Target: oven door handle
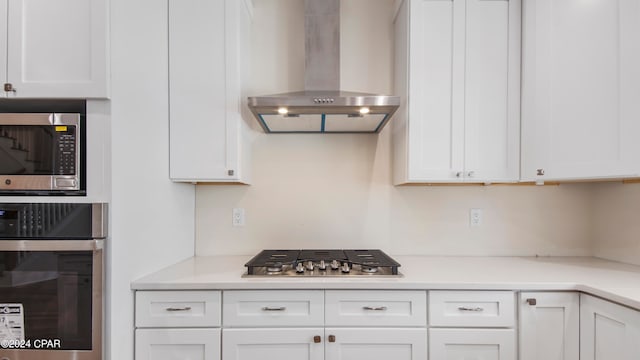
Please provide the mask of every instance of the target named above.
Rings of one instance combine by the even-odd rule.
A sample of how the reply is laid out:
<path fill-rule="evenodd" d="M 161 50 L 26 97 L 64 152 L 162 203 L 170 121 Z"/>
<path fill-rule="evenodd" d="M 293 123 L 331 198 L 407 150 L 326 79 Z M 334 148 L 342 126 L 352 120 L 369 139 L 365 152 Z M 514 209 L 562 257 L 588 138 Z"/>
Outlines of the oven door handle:
<path fill-rule="evenodd" d="M 93 251 L 102 250 L 104 247 L 104 240 L 94 239 L 96 240 L 0 240 L 0 251 Z"/>

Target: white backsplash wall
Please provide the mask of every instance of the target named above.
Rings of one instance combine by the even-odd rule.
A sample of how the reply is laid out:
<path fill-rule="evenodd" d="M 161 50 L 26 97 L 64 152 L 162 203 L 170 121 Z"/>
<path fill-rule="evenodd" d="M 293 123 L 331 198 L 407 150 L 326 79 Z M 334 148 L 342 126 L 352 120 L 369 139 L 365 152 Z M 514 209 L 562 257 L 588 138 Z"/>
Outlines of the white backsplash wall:
<path fill-rule="evenodd" d="M 381 248 L 393 254 L 520 255 L 591 255 L 590 232 L 592 185 L 530 186 L 417 186 L 395 187 L 391 185 L 391 127 L 387 126 L 379 135 L 358 134 L 346 135 L 280 135 L 259 133 L 253 144 L 253 178 L 251 186 L 198 185 L 196 189 L 196 255 L 239 254 L 250 255 L 264 248 Z M 298 0 L 255 0 L 252 81 L 254 95 L 302 90 L 304 61 L 303 2 Z M 392 0 L 343 0 L 341 13 L 342 35 L 342 85 L 343 90 L 392 93 L 392 21 L 394 5 Z M 469 208 L 483 208 L 483 224 L 479 227 L 469 228 Z M 236 207 L 245 208 L 246 223 L 244 227 L 232 227 L 232 209 Z M 257 127 L 254 119 L 248 119 L 253 127 Z"/>
<path fill-rule="evenodd" d="M 382 248 L 394 254 L 507 255 L 586 255 L 591 254 L 589 226 L 592 207 L 590 185 L 532 186 L 419 186 L 395 187 L 391 185 L 390 146 L 387 131 L 378 136 L 356 135 L 321 136 L 261 135 L 256 143 L 254 155 L 254 184 L 250 186 L 198 185 L 196 192 L 196 255 L 253 254 L 263 248 Z M 474 228 L 469 227 L 469 208 L 483 208 L 482 226 Z M 232 211 L 234 207 L 245 208 L 246 226 L 232 227 Z"/>
<path fill-rule="evenodd" d="M 594 214 L 594 234 L 593 251 L 594 255 L 603 258 L 640 265 L 640 183 L 629 184 L 613 183 L 605 183 L 594 186 L 594 199 L 595 203 Z"/>

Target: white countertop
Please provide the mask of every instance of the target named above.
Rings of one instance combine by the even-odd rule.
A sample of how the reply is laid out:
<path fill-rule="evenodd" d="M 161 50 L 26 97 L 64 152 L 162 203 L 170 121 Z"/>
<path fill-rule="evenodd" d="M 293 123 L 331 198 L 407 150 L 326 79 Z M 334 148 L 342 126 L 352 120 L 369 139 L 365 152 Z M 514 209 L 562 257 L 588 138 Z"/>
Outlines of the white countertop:
<path fill-rule="evenodd" d="M 450 257 L 428 256 L 392 256 L 402 265 L 399 270 L 404 276 L 397 278 L 354 277 L 344 278 L 336 277 L 242 278 L 246 270 L 244 266 L 251 256 L 196 256 L 134 281 L 130 286 L 135 290 L 275 289 L 402 289 L 519 290 L 575 290 L 589 293 L 640 310 L 640 266 L 636 266 L 589 257 Z"/>

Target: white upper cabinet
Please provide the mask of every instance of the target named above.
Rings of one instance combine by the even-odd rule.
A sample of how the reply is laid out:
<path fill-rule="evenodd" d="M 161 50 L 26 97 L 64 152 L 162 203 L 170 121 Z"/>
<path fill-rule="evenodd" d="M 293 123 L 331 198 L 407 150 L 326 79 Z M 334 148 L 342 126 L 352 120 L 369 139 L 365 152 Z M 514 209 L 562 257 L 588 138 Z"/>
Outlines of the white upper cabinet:
<path fill-rule="evenodd" d="M 244 92 L 249 68 L 250 4 L 249 0 L 169 0 L 169 76 L 170 114 L 170 178 L 175 181 L 246 182 L 249 150 L 246 137 L 248 126 L 241 117 L 246 108 Z"/>
<path fill-rule="evenodd" d="M 392 121 L 394 146 L 394 184 L 428 182 L 509 182 L 519 180 L 520 92 L 520 29 L 521 7 L 520 0 L 404 0 L 398 12 L 395 23 L 396 60 L 395 65 L 395 93 L 402 98 L 401 107 Z"/>
<path fill-rule="evenodd" d="M 640 100 L 640 70 L 640 0 L 537 0 L 526 1 L 524 6 L 523 49 L 522 178 L 527 181 L 586 179 L 631 177 L 640 175 Z"/>
<path fill-rule="evenodd" d="M 108 98 L 108 9 L 107 0 L 0 0 L 0 16 L 3 20 L 0 29 L 0 78 L 4 85 L 2 97 L 37 98 Z"/>

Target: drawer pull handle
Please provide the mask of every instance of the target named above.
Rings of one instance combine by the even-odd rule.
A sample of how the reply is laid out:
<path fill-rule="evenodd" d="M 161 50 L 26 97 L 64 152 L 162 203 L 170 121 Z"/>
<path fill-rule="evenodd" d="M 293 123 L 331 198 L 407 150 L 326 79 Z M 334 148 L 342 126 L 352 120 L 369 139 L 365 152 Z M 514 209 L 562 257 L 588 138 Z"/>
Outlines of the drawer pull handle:
<path fill-rule="evenodd" d="M 286 307 L 262 307 L 262 311 L 285 311 L 286 309 Z"/>
<path fill-rule="evenodd" d="M 334 335 L 329 335 L 328 337 L 328 341 L 331 343 L 335 343 L 336 341 L 336 336 Z"/>
<path fill-rule="evenodd" d="M 534 298 L 528 298 L 530 299 L 526 299 L 527 304 L 531 306 L 533 306 L 537 305 L 537 300 Z"/>
<path fill-rule="evenodd" d="M 321 336 L 317 335 L 315 336 L 314 337 L 314 343 L 320 343 L 321 341 Z"/>
<path fill-rule="evenodd" d="M 374 307 L 368 306 L 364 306 L 363 308 L 364 310 L 375 311 L 386 311 L 387 309 L 387 307 L 386 306 Z"/>
<path fill-rule="evenodd" d="M 484 311 L 484 309 L 480 307 L 466 307 L 462 306 L 457 308 L 459 309 L 457 310 L 463 311 L 476 312 L 480 312 Z"/>
<path fill-rule="evenodd" d="M 188 307 L 184 307 L 178 308 L 172 307 L 166 308 L 166 311 L 173 312 L 183 311 L 187 311 L 191 310 L 191 307 L 190 307 L 186 306 Z"/>

